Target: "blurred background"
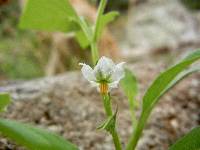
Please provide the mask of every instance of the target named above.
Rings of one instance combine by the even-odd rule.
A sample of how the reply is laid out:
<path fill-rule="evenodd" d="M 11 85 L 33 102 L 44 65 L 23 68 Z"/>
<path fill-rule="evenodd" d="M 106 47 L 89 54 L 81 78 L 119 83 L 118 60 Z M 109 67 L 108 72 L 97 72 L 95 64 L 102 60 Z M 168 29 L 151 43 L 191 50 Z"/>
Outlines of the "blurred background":
<path fill-rule="evenodd" d="M 107 28 L 102 38 L 100 45 L 101 54 L 111 56 L 115 58 L 122 58 L 134 60 L 141 57 L 147 56 L 148 53 L 166 52 L 182 50 L 189 47 L 198 47 L 200 44 L 200 28 L 199 24 L 200 20 L 200 2 L 197 0 L 135 0 L 116 0 L 118 1 L 109 0 L 106 11 L 113 10 L 121 11 L 121 16 Z M 78 62 L 83 61 L 90 62 L 89 52 L 87 47 L 80 47 L 73 36 L 56 33 L 51 33 L 28 30 L 20 30 L 17 25 L 18 25 L 21 12 L 24 4 L 24 0 L 0 0 L 0 80 L 9 79 L 28 79 L 58 74 L 70 70 L 74 70 L 78 68 Z M 79 13 L 80 14 L 94 21 L 96 13 L 96 7 L 100 1 L 97 0 L 70 0 Z"/>

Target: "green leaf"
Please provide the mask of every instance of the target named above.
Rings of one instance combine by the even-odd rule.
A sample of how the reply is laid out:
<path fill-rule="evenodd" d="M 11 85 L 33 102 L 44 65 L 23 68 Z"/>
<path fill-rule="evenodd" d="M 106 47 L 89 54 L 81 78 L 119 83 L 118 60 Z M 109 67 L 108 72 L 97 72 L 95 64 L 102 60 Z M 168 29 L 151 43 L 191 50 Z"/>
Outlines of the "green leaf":
<path fill-rule="evenodd" d="M 107 131 L 107 132 L 114 133 L 116 125 L 116 118 L 118 110 L 117 108 L 115 112 L 112 116 L 109 116 L 104 123 L 97 128 L 98 129 L 103 129 Z"/>
<path fill-rule="evenodd" d="M 83 48 L 84 49 L 88 47 L 89 46 L 89 42 L 85 34 L 83 33 L 85 32 L 79 31 L 77 32 L 76 33 L 76 39 L 80 45 L 82 49 Z"/>
<path fill-rule="evenodd" d="M 104 27 L 108 22 L 113 20 L 116 16 L 116 12 L 108 13 L 108 15 L 104 15 L 104 11 L 106 6 L 107 0 L 101 0 L 100 3 L 98 11 L 97 18 L 95 24 L 94 30 L 93 41 L 97 42 L 100 37 L 102 31 Z"/>
<path fill-rule="evenodd" d="M 115 11 L 111 11 L 113 12 L 110 12 L 106 14 L 101 16 L 99 23 L 98 28 L 96 32 L 97 32 L 96 35 L 97 40 L 100 38 L 104 28 L 106 27 L 106 25 L 113 21 L 114 21 L 114 20 L 118 15 L 119 17 L 119 13 Z"/>
<path fill-rule="evenodd" d="M 143 99 L 143 110 L 145 110 L 151 108 L 156 104 L 159 99 L 169 88 L 170 83 L 175 79 L 176 79 L 176 76 L 186 69 L 187 69 L 187 67 L 199 59 L 200 59 L 200 50 L 199 50 L 189 55 L 189 56 L 184 59 L 179 63 L 173 67 L 170 68 L 166 71 L 160 74 L 157 78 L 148 89 Z"/>
<path fill-rule="evenodd" d="M 82 48 L 86 48 L 90 44 L 92 43 L 92 31 L 91 27 L 90 27 L 88 22 L 83 18 L 80 17 L 79 20 L 73 20 L 80 28 L 81 30 L 76 32 L 76 38 Z"/>
<path fill-rule="evenodd" d="M 75 30 L 80 29 L 77 25 L 73 20 L 78 20 L 79 18 L 71 5 L 68 0 L 28 0 L 25 6 L 25 8 L 21 17 L 19 26 L 24 29 L 24 28 L 29 29 L 35 29 L 47 31 L 53 31 L 70 32 Z"/>
<path fill-rule="evenodd" d="M 130 110 L 131 111 L 132 119 L 133 127 L 137 122 L 135 114 L 135 108 L 139 105 L 136 100 L 136 97 L 138 93 L 137 79 L 136 78 L 130 70 L 126 69 L 125 70 L 125 77 L 121 80 L 120 84 L 124 91 L 126 96 L 128 97 Z"/>
<path fill-rule="evenodd" d="M 0 112 L 5 111 L 6 106 L 10 104 L 10 98 L 9 94 L 5 93 L 0 93 Z"/>
<path fill-rule="evenodd" d="M 168 88 L 167 86 L 164 92 L 165 93 L 169 90 L 179 82 L 183 79 L 185 79 L 183 78 L 193 73 L 198 72 L 200 71 L 200 67 L 198 65 L 197 67 L 193 67 L 189 69 L 182 72 L 178 75 L 177 76 L 168 86 Z"/>
<path fill-rule="evenodd" d="M 186 70 L 191 64 L 200 59 L 200 50 L 197 50 L 181 61 L 177 64 L 175 66 L 171 67 L 164 72 L 160 74 L 148 89 L 146 92 L 146 93 L 143 98 L 143 110 L 136 128 L 134 133 L 132 135 L 126 150 L 134 150 L 140 137 L 148 118 L 151 112 L 155 105 L 159 100 L 161 96 L 162 96 L 170 89 L 175 85 L 181 80 L 185 77 L 194 72 L 199 70 L 199 68 L 197 69 L 192 69 Z"/>
<path fill-rule="evenodd" d="M 170 147 L 169 150 L 199 150 L 200 148 L 200 127 L 196 127 L 198 128 L 195 128 L 182 138 L 178 140 L 175 144 Z"/>
<path fill-rule="evenodd" d="M 84 48 L 85 47 L 92 43 L 92 29 L 89 24 L 83 17 L 79 17 L 79 19 L 77 20 L 72 20 L 73 22 L 77 24 L 80 28 L 81 30 L 76 32 L 76 37 L 78 41 L 81 46 L 82 47 Z"/>
<path fill-rule="evenodd" d="M 137 79 L 136 78 L 130 70 L 126 69 L 125 70 L 125 77 L 121 80 L 120 84 L 122 87 L 126 95 L 131 103 L 134 103 L 135 98 L 138 93 Z"/>
<path fill-rule="evenodd" d="M 28 125 L 27 125 L 13 121 L 8 120 L 4 119 L 0 119 L 0 133 L 5 136 L 6 136 L 16 142 L 16 143 L 26 147 L 27 149 L 32 150 L 78 150 L 78 148 L 72 144 L 61 137 L 57 135 L 41 129 Z"/>

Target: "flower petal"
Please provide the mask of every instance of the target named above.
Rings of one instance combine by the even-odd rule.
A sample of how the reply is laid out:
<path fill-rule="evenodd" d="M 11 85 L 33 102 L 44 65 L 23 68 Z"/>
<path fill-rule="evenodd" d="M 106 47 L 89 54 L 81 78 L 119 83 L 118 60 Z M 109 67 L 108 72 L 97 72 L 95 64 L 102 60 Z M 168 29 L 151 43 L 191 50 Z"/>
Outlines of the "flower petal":
<path fill-rule="evenodd" d="M 92 86 L 93 87 L 99 87 L 99 83 L 98 83 L 94 81 L 90 81 L 90 83 Z"/>
<path fill-rule="evenodd" d="M 110 59 L 104 56 L 100 58 L 97 64 L 94 69 L 95 75 L 98 75 L 99 72 L 101 72 L 104 78 L 105 78 L 111 74 L 115 65 L 114 62 Z"/>
<path fill-rule="evenodd" d="M 117 81 L 119 82 L 123 77 L 124 79 L 125 74 L 123 65 L 126 63 L 124 62 L 117 64 L 113 70 L 112 77 L 111 75 L 112 81 L 112 82 Z"/>
<path fill-rule="evenodd" d="M 108 84 L 109 88 L 109 89 L 116 88 L 118 87 L 119 81 L 118 79 L 118 81 L 114 81 L 114 82 Z"/>
<path fill-rule="evenodd" d="M 88 65 L 87 65 L 83 63 L 79 63 L 79 65 L 83 66 L 82 67 L 81 71 L 83 75 L 87 80 L 91 82 L 92 80 L 94 82 L 96 80 L 93 69 Z"/>

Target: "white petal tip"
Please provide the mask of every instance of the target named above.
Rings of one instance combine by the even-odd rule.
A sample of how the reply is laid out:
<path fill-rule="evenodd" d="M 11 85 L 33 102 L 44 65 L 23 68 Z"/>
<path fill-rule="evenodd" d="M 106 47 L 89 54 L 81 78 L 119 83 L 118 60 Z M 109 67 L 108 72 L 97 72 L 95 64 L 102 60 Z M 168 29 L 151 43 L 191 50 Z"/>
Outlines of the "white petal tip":
<path fill-rule="evenodd" d="M 126 62 L 120 62 L 122 63 L 118 63 L 123 66 L 124 64 L 125 66 Z"/>
<path fill-rule="evenodd" d="M 81 66 L 83 66 L 87 64 L 81 63 L 78 64 Z"/>

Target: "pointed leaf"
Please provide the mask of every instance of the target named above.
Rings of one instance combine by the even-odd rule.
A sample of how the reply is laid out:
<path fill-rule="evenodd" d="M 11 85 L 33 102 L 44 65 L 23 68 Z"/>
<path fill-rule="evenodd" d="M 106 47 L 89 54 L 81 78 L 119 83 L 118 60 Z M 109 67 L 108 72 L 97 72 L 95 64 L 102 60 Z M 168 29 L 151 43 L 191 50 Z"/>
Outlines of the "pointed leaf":
<path fill-rule="evenodd" d="M 74 145 L 67 141 L 61 137 L 57 135 L 41 129 L 28 125 L 27 125 L 13 121 L 8 120 L 4 119 L 0 119 L 0 133 L 5 136 L 6 136 L 16 142 L 16 143 L 21 145 L 24 146 L 30 150 L 78 150 L 78 148 Z"/>
<path fill-rule="evenodd" d="M 200 59 L 200 50 L 194 52 L 184 59 L 181 62 L 174 66 L 170 68 L 166 71 L 160 74 L 157 78 L 148 89 L 143 99 L 143 110 L 145 110 L 149 108 L 154 106 L 162 95 L 169 89 L 169 86 L 174 79 L 176 79 L 177 75 L 178 75 L 193 63 L 199 59 Z"/>
<path fill-rule="evenodd" d="M 96 129 L 103 129 L 111 133 L 113 133 L 115 130 L 116 122 L 116 118 L 118 109 L 116 109 L 115 113 L 111 116 L 107 118 L 105 122 Z"/>
<path fill-rule="evenodd" d="M 200 127 L 198 127 L 194 129 L 187 134 L 182 138 L 178 140 L 175 144 L 170 147 L 169 150 L 199 150 L 200 148 Z"/>

